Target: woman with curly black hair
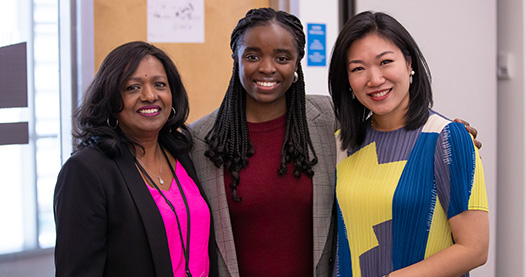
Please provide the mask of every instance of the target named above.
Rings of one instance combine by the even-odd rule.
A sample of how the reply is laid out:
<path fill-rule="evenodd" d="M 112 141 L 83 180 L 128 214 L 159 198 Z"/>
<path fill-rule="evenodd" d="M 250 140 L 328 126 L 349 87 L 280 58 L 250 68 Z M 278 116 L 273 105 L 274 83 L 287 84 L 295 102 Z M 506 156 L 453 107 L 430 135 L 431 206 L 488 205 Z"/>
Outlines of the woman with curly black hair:
<path fill-rule="evenodd" d="M 216 253 L 211 215 L 207 200 L 200 187 L 193 164 L 188 154 L 192 146 L 192 140 L 185 124 L 189 109 L 186 91 L 176 67 L 166 53 L 151 44 L 137 41 L 124 44 L 116 48 L 107 56 L 86 92 L 81 105 L 76 114 L 77 126 L 75 136 L 78 141 L 75 153 L 69 158 L 60 171 L 55 191 L 54 206 L 57 234 L 55 252 L 56 276 L 192 276 L 216 276 Z"/>

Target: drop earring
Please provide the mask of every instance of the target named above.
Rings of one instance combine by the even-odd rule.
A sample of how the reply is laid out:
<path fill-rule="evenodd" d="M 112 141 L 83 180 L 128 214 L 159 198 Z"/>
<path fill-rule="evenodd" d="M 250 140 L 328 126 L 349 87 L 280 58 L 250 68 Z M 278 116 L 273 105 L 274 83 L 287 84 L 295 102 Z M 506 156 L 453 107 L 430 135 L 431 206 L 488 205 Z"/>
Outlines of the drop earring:
<path fill-rule="evenodd" d="M 413 82 L 413 75 L 415 75 L 415 72 L 412 70 L 410 74 L 410 79 L 409 80 L 411 85 Z"/>
<path fill-rule="evenodd" d="M 357 98 L 356 97 L 351 87 L 348 88 L 348 89 L 351 95 L 351 98 L 353 99 Z"/>

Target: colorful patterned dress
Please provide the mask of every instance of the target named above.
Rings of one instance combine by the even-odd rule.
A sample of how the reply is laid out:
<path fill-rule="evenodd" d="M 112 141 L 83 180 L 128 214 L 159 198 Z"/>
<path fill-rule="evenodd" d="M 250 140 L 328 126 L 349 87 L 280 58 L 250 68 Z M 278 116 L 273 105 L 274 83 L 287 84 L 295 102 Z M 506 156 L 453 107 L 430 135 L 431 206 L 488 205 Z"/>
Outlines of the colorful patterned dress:
<path fill-rule="evenodd" d="M 338 227 L 337 258 L 335 272 L 336 276 L 377 277 L 418 262 L 454 244 L 448 219 L 467 210 L 479 210 L 488 211 L 485 183 L 480 157 L 471 137 L 462 124 L 450 121 L 431 110 L 429 119 L 425 125 L 416 130 L 408 131 L 403 128 L 388 132 L 381 132 L 368 127 L 365 142 L 358 148 L 340 155 L 336 170 L 336 195 L 338 207 Z"/>

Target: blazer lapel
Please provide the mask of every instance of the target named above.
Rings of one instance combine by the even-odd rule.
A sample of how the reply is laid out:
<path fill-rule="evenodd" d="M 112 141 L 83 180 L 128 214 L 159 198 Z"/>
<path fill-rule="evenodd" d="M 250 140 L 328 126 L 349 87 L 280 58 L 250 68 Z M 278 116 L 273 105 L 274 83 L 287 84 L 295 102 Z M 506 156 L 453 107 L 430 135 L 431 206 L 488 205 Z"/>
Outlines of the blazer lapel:
<path fill-rule="evenodd" d="M 157 276 L 172 276 L 173 272 L 171 263 L 170 254 L 167 243 L 167 237 L 162 218 L 157 206 L 146 186 L 146 185 L 135 166 L 133 157 L 127 149 L 123 149 L 123 154 L 115 160 L 121 172 L 123 178 L 136 205 L 144 225 L 147 234 L 151 252 Z M 166 269 L 170 269 L 169 273 Z"/>
<path fill-rule="evenodd" d="M 213 171 L 215 172 L 213 179 L 214 186 L 206 186 L 210 189 L 209 193 L 214 196 L 211 202 L 212 210 L 215 216 L 214 219 L 214 223 L 220 228 L 216 228 L 216 239 L 219 251 L 225 262 L 228 270 L 231 276 L 238 276 L 238 265 L 236 251 L 234 242 L 233 233 L 227 199 L 227 196 L 224 185 L 223 168 L 221 168 Z"/>
<path fill-rule="evenodd" d="M 204 122 L 199 122 L 198 127 L 194 124 L 190 126 L 194 136 L 194 147 L 192 156 L 199 180 L 206 195 L 209 201 L 213 216 L 216 242 L 221 257 L 219 260 L 224 261 L 224 265 L 219 264 L 220 270 L 220 276 L 225 269 L 221 267 L 225 265 L 228 272 L 228 276 L 239 276 L 238 264 L 237 259 L 230 216 L 224 182 L 223 167 L 217 168 L 204 154 L 207 148 L 204 138 L 215 122 L 216 116 L 216 111 L 206 118 Z"/>
<path fill-rule="evenodd" d="M 334 185 L 335 147 L 334 130 L 328 126 L 328 122 L 323 122 L 319 109 L 307 100 L 306 107 L 306 113 L 311 140 L 318 158 L 318 162 L 313 169 L 315 173 L 313 177 L 313 224 L 314 246 L 314 267 L 316 268 L 328 239 L 334 199 Z"/>

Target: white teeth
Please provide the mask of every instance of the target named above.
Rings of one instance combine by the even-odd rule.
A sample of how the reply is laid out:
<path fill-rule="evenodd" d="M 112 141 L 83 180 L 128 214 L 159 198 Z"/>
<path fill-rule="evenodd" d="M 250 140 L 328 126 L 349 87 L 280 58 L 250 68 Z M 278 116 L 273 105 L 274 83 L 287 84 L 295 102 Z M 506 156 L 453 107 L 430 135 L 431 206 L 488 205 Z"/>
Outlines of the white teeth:
<path fill-rule="evenodd" d="M 381 97 L 387 94 L 390 90 L 391 89 L 388 89 L 381 92 L 372 94 L 371 95 L 371 96 L 376 97 Z"/>
<path fill-rule="evenodd" d="M 260 86 L 269 87 L 273 86 L 278 82 L 258 82 L 256 83 Z"/>
<path fill-rule="evenodd" d="M 160 110 L 155 108 L 153 109 L 145 109 L 139 110 L 139 113 L 146 114 L 151 114 L 155 113 L 159 111 Z"/>

